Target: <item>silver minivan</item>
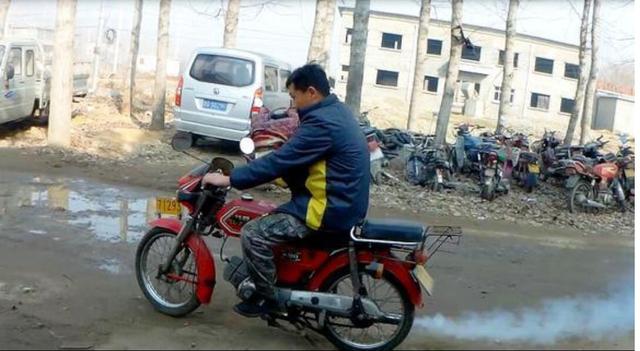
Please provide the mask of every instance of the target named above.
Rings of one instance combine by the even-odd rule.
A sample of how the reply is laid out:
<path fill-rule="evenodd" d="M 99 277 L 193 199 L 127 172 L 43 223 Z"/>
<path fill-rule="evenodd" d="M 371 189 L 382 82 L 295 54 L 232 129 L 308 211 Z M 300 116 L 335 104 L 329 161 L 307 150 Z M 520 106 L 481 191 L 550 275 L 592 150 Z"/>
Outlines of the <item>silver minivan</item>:
<path fill-rule="evenodd" d="M 194 135 L 226 140 L 237 141 L 249 134 L 252 115 L 257 114 L 263 106 L 272 111 L 282 108 L 289 108 L 291 101 L 285 83 L 291 72 L 291 65 L 262 54 L 236 49 L 214 48 L 199 48 L 194 51 L 181 77 L 177 88 L 174 114 L 176 122 L 176 129 L 181 132 L 186 132 Z"/>

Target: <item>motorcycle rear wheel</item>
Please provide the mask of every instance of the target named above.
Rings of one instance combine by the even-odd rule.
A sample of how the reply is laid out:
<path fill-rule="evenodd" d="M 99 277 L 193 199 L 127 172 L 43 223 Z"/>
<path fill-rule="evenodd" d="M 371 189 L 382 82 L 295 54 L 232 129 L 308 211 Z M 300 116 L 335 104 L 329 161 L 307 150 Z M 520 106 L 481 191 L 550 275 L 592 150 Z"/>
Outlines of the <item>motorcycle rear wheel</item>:
<path fill-rule="evenodd" d="M 492 178 L 492 180 L 487 184 L 488 183 L 483 183 L 481 189 L 480 197 L 488 201 L 493 201 L 495 197 L 495 187 L 496 185 Z"/>
<path fill-rule="evenodd" d="M 159 265 L 163 263 L 175 242 L 176 235 L 161 228 L 153 228 L 143 237 L 137 248 L 135 268 L 137 281 L 145 296 L 156 310 L 164 314 L 175 317 L 185 316 L 199 307 L 200 303 L 196 295 L 196 287 L 194 283 L 198 279 L 194 253 L 186 246 L 179 252 L 171 266 L 169 273 L 191 281 L 171 279 L 165 275 L 158 276 Z"/>
<path fill-rule="evenodd" d="M 577 196 L 580 194 L 584 195 L 586 200 L 595 200 L 595 195 L 591 185 L 584 181 L 578 181 L 578 183 L 571 189 L 569 199 L 569 209 L 571 213 L 575 213 L 579 211 L 586 212 L 590 212 L 589 210 L 595 211 L 597 210 L 581 205 L 578 201 Z"/>
<path fill-rule="evenodd" d="M 385 271 L 380 279 L 375 279 L 367 274 L 362 274 L 363 287 L 367 290 L 368 298 L 374 301 L 382 311 L 386 313 L 395 312 L 388 310 L 394 306 L 401 310 L 402 320 L 399 325 L 394 326 L 387 324 L 375 323 L 367 328 L 341 326 L 345 323 L 352 324 L 349 319 L 327 316 L 324 335 L 330 342 L 340 350 L 359 351 L 374 351 L 391 350 L 398 346 L 406 337 L 410 331 L 413 324 L 415 313 L 415 307 L 411 302 L 406 291 L 392 274 Z M 319 291 L 330 292 L 342 295 L 353 296 L 353 288 L 351 284 L 351 274 L 348 268 L 335 273 L 327 279 Z M 381 341 L 368 343 L 355 339 L 369 336 L 368 331 L 375 335 L 377 333 L 382 337 Z M 388 326 L 396 327 L 388 337 L 384 337 L 384 328 Z M 381 296 L 376 298 L 379 290 L 382 286 L 387 286 L 386 290 L 381 290 Z M 388 297 L 389 291 L 396 295 L 383 300 L 382 296 Z M 340 327 L 333 323 L 341 324 Z"/>

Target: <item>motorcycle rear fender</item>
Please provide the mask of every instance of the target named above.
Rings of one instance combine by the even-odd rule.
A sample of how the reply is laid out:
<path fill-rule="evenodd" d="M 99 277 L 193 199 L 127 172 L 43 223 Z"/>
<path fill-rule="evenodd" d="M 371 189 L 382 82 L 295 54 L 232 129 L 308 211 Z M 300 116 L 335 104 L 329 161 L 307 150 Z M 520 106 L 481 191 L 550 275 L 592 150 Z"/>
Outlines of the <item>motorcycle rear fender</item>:
<path fill-rule="evenodd" d="M 377 256 L 377 262 L 384 264 L 384 270 L 392 274 L 404 288 L 411 302 L 416 306 L 423 307 L 421 288 L 419 284 L 413 276 L 408 268 L 399 261 Z M 344 269 L 348 269 L 349 263 L 348 251 L 344 250 L 334 254 L 312 277 L 306 288 L 311 291 L 318 291 L 329 277 L 336 272 Z M 359 252 L 357 258 L 359 263 L 365 265 L 374 261 L 374 255 L 370 252 Z"/>
<path fill-rule="evenodd" d="M 205 243 L 199 235 L 190 235 L 186 242 L 187 245 L 194 254 L 198 275 L 198 280 L 196 286 L 196 295 L 200 303 L 207 304 L 211 301 L 211 299 L 216 279 L 215 274 L 215 263 L 208 248 Z M 161 228 L 167 230 L 167 232 L 177 235 L 180 231 L 182 224 L 179 219 L 167 218 L 161 218 L 150 222 L 150 228 Z"/>
<path fill-rule="evenodd" d="M 579 175 L 574 175 L 567 178 L 565 185 L 565 186 L 567 189 L 571 189 L 575 187 L 581 178 Z"/>

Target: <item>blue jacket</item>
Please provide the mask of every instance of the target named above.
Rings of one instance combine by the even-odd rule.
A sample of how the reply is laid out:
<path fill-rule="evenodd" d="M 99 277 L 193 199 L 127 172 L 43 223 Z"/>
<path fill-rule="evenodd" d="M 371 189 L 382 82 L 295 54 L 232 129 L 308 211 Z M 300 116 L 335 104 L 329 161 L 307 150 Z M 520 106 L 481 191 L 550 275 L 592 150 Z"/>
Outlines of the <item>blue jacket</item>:
<path fill-rule="evenodd" d="M 350 110 L 332 94 L 321 101 L 309 107 L 299 110 L 300 124 L 295 134 L 279 149 L 242 167 L 234 169 L 231 175 L 231 185 L 240 190 L 249 188 L 272 181 L 280 177 L 287 183 L 292 195 L 291 200 L 279 207 L 276 211 L 290 214 L 305 222 L 308 227 L 314 230 L 344 232 L 365 218 L 368 206 L 370 175 L 370 158 L 366 140 Z"/>

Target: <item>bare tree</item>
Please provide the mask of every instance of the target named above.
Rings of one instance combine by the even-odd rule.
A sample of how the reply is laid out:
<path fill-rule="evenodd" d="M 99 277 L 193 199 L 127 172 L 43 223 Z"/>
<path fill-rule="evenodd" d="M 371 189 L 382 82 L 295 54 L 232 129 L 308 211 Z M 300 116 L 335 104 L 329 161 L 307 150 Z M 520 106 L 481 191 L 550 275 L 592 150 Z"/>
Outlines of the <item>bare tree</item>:
<path fill-rule="evenodd" d="M 326 70 L 329 65 L 329 55 L 333 30 L 336 0 L 317 0 L 313 31 L 308 51 L 307 62 L 314 62 L 319 64 Z"/>
<path fill-rule="evenodd" d="M 7 33 L 4 32 L 7 28 L 7 17 L 9 10 L 11 2 L 11 0 L 0 0 L 0 37 L 4 37 Z"/>
<path fill-rule="evenodd" d="M 516 32 L 516 16 L 520 0 L 510 0 L 506 25 L 506 31 L 504 57 L 503 72 L 503 77 L 501 87 L 501 94 L 498 115 L 498 120 L 496 129 L 496 133 L 501 133 L 504 128 L 504 116 L 510 113 L 510 102 L 512 81 L 514 72 L 514 40 Z"/>
<path fill-rule="evenodd" d="M 580 36 L 579 61 L 579 74 L 574 101 L 574 105 L 565 136 L 564 140 L 564 144 L 570 145 L 572 142 L 576 126 L 582 114 L 585 93 L 585 89 L 587 78 L 587 71 L 588 63 L 586 59 L 587 50 L 587 43 L 589 20 L 591 5 L 593 0 L 584 0 L 584 5 L 581 23 Z"/>
<path fill-rule="evenodd" d="M 350 67 L 347 83 L 345 102 L 349 107 L 355 116 L 359 116 L 360 112 L 362 88 L 368 31 L 368 25 L 370 6 L 370 0 L 356 0 L 356 4 L 353 16 L 353 30 L 352 39 L 350 47 L 350 59 L 349 63 Z"/>
<path fill-rule="evenodd" d="M 599 25 L 599 16 L 601 4 L 601 0 L 594 0 L 593 9 L 593 13 L 591 31 L 591 64 L 589 78 L 586 88 L 584 106 L 581 124 L 580 145 L 585 143 L 591 129 L 591 124 L 598 72 L 598 53 Z"/>
<path fill-rule="evenodd" d="M 227 9 L 225 17 L 225 28 L 223 40 L 223 47 L 228 48 L 235 48 L 236 46 L 237 28 L 239 20 L 240 4 L 240 0 L 229 0 Z"/>
<path fill-rule="evenodd" d="M 56 26 L 54 48 L 54 53 L 51 83 L 49 124 L 48 131 L 48 144 L 66 147 L 70 145 L 71 116 L 72 112 L 73 78 L 73 61 L 76 8 L 77 0 L 57 0 Z"/>
<path fill-rule="evenodd" d="M 462 47 L 464 42 L 462 28 L 462 20 L 463 0 L 452 0 L 451 40 L 451 45 L 449 62 L 448 66 L 444 92 L 437 118 L 435 144 L 440 145 L 446 141 L 446 135 L 448 127 L 450 114 L 451 112 L 458 75 L 458 68 L 461 57 Z"/>
<path fill-rule="evenodd" d="M 139 52 L 140 34 L 141 24 L 142 18 L 143 0 L 134 0 L 134 6 L 133 21 L 131 33 L 130 53 L 129 54 L 130 59 L 129 76 L 129 116 L 133 118 L 133 103 L 135 92 L 135 79 L 137 67 L 137 61 Z"/>
<path fill-rule="evenodd" d="M 154 91 L 154 99 L 152 109 L 152 120 L 150 128 L 153 130 L 159 130 L 164 129 L 164 120 L 166 93 L 166 71 L 168 51 L 169 41 L 169 30 L 171 6 L 171 0 L 160 0 L 160 7 L 158 24 L 156 64 L 156 69 Z"/>
<path fill-rule="evenodd" d="M 413 84 L 409 109 L 407 124 L 407 129 L 412 129 L 417 115 L 417 104 L 422 91 L 424 87 L 424 75 L 427 55 L 428 32 L 430 20 L 431 0 L 422 0 L 421 5 L 419 21 L 419 34 L 417 40 L 416 60 Z"/>

